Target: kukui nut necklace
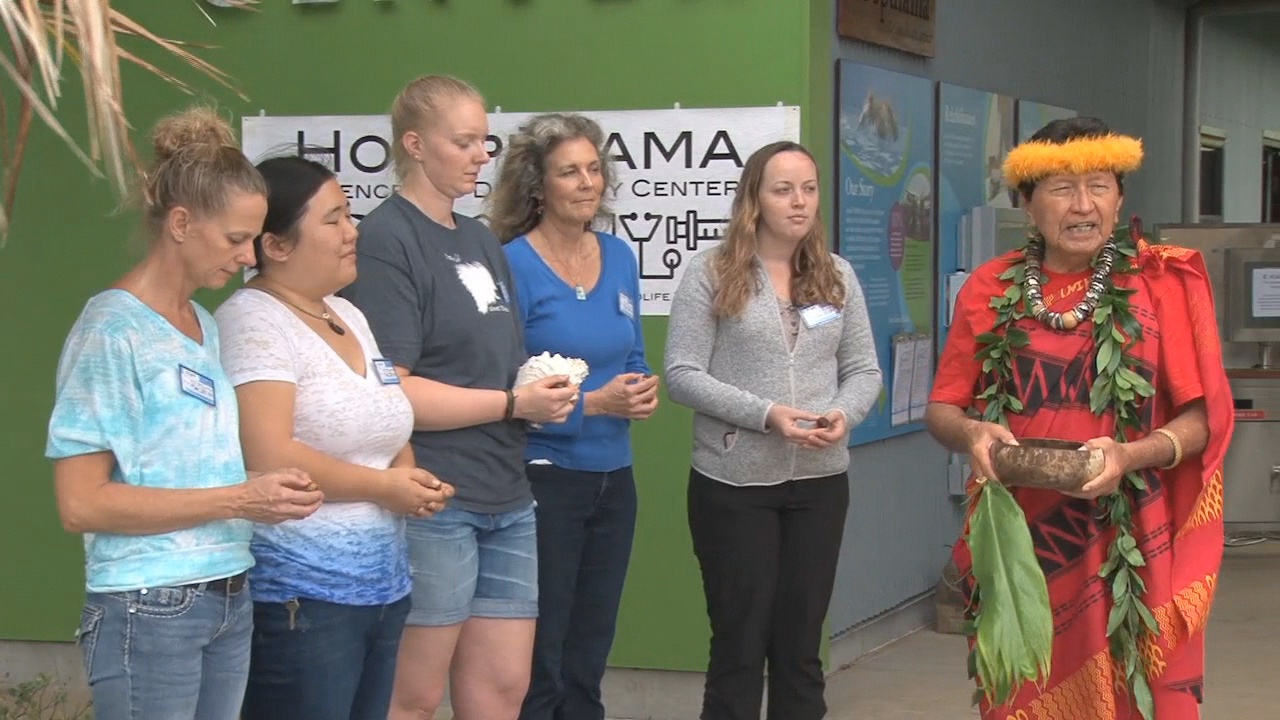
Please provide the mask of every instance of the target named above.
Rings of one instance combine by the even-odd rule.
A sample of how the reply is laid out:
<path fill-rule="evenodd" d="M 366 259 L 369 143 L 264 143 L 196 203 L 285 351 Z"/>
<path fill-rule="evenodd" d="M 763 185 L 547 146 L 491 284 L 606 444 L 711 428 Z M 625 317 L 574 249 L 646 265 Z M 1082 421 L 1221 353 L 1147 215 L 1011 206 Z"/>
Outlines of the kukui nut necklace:
<path fill-rule="evenodd" d="M 1071 309 L 1062 314 L 1049 309 L 1044 302 L 1040 276 L 1045 247 L 1043 238 L 1037 235 L 1030 239 L 1024 254 L 1026 271 L 1023 286 L 1026 303 L 1030 313 L 1034 318 L 1049 328 L 1057 330 L 1072 330 L 1082 322 L 1091 317 L 1107 287 L 1107 280 L 1112 271 L 1116 255 L 1116 245 L 1114 239 L 1108 240 L 1098 258 L 1083 299 Z"/>

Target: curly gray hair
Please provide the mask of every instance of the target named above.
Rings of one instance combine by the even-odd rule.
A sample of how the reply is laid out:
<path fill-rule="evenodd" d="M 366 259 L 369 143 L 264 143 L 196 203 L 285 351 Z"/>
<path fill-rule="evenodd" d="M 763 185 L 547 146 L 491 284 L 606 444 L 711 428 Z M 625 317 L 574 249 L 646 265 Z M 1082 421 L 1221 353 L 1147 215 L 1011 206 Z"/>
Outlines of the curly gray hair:
<path fill-rule="evenodd" d="M 605 196 L 613 183 L 613 169 L 604 151 L 605 133 L 594 120 L 579 114 L 549 113 L 532 117 L 513 134 L 504 150 L 494 189 L 485 199 L 490 229 L 504 243 L 529 232 L 538 225 L 548 155 L 563 142 L 585 137 L 596 148 L 600 158 L 600 170 L 605 190 L 596 216 L 597 220 L 611 215 Z"/>

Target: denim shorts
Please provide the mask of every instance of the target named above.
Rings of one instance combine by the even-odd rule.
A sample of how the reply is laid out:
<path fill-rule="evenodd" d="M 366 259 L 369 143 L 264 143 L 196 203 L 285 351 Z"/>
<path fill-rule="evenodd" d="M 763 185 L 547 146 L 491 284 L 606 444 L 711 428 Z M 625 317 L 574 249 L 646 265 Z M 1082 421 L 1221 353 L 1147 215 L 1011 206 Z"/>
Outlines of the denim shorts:
<path fill-rule="evenodd" d="M 500 514 L 477 513 L 449 507 L 427 519 L 408 519 L 406 528 L 412 581 L 412 609 L 405 623 L 411 626 L 444 626 L 458 624 L 471 617 L 518 619 L 536 619 L 538 614 L 538 571 L 535 509 L 532 503 L 527 507 Z"/>

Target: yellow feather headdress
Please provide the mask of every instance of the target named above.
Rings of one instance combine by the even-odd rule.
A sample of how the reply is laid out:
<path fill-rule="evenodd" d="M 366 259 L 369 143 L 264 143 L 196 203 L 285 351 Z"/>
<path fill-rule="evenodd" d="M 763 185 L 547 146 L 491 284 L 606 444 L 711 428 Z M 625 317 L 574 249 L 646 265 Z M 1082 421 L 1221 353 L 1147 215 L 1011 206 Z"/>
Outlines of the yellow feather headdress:
<path fill-rule="evenodd" d="M 1019 145 L 1009 152 L 1003 164 L 1003 178 L 1008 187 L 1016 187 L 1027 182 L 1035 182 L 1052 175 L 1076 175 L 1102 171 L 1109 171 L 1122 175 L 1138 170 L 1143 158 L 1143 146 L 1140 139 L 1114 133 L 1101 136 L 1076 138 L 1063 143 L 1055 143 L 1044 141 L 1029 141 Z"/>

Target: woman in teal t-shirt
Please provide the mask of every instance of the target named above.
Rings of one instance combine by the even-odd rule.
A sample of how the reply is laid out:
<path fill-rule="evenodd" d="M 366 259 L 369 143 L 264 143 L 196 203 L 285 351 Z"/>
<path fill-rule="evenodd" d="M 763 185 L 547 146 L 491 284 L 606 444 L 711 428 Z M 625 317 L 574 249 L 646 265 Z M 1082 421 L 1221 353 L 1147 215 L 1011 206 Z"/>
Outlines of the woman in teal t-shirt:
<path fill-rule="evenodd" d="M 163 120 L 154 131 L 156 165 L 147 175 L 144 210 L 153 242 L 146 257 L 111 288 L 91 298 L 69 334 L 58 362 L 55 405 L 50 422 L 46 456 L 53 460 L 58 508 L 64 528 L 85 536 L 87 598 L 78 632 L 97 720 L 144 717 L 172 720 L 236 720 L 248 673 L 252 612 L 244 578 L 253 561 L 249 549 L 251 522 L 272 523 L 309 516 L 323 500 L 306 475 L 296 471 L 265 473 L 247 479 L 239 443 L 236 396 L 220 366 L 217 328 L 209 313 L 190 299 L 198 288 L 220 288 L 253 259 L 253 239 L 260 233 L 267 205 L 262 177 L 235 146 L 230 129 L 212 110 L 191 110 Z"/>

